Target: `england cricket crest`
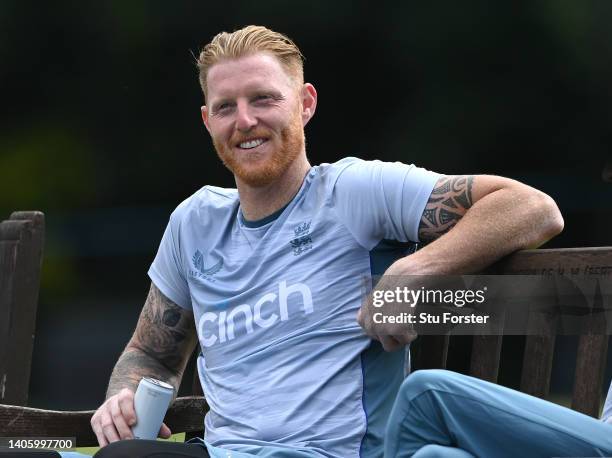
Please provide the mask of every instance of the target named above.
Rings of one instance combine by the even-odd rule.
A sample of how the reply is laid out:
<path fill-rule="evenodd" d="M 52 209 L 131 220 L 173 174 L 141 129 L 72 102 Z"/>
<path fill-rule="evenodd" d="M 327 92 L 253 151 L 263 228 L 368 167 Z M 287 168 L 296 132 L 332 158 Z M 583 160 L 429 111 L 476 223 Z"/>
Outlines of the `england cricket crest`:
<path fill-rule="evenodd" d="M 310 229 L 311 221 L 307 221 L 309 222 L 304 222 L 295 227 L 294 231 L 295 237 L 294 239 L 290 240 L 290 244 L 293 250 L 294 256 L 298 256 L 304 252 L 310 250 L 313 242 L 310 233 Z"/>

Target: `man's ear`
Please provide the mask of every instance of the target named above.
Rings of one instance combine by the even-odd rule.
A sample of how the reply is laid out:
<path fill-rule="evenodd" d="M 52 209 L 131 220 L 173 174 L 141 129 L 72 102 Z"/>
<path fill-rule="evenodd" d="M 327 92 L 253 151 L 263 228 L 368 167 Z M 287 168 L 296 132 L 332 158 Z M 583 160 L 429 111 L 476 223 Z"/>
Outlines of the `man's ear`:
<path fill-rule="evenodd" d="M 317 104 L 317 92 L 314 86 L 309 83 L 305 83 L 302 87 L 301 91 L 302 113 L 302 119 L 304 127 L 313 116 L 315 112 Z"/>
<path fill-rule="evenodd" d="M 205 126 L 209 133 L 210 133 L 210 129 L 208 121 L 208 110 L 206 105 L 202 105 L 204 106 L 201 106 L 201 114 L 203 122 Z"/>

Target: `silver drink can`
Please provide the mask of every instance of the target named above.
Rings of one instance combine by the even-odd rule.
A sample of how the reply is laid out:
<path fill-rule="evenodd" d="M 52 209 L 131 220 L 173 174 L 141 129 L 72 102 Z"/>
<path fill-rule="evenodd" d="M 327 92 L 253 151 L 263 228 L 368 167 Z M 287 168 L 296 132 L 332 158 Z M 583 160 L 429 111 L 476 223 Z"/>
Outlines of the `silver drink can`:
<path fill-rule="evenodd" d="M 136 417 L 136 424 L 131 428 L 135 439 L 156 439 L 162 424 L 165 415 L 174 394 L 174 388 L 168 383 L 147 377 L 141 379 L 135 394 L 134 402 Z"/>

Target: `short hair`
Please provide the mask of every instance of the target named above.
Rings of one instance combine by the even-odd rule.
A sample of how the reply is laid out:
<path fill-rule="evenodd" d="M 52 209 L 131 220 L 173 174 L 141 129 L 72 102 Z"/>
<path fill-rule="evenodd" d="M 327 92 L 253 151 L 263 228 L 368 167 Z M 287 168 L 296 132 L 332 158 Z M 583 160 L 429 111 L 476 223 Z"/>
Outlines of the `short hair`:
<path fill-rule="evenodd" d="M 303 84 L 303 66 L 304 56 L 292 40 L 286 36 L 262 26 L 250 25 L 230 33 L 224 31 L 216 35 L 201 51 L 197 60 L 197 65 L 199 72 L 199 81 L 205 97 L 207 96 L 207 78 L 208 72 L 212 66 L 225 59 L 234 59 L 261 52 L 268 52 L 277 58 L 285 70 L 299 85 Z"/>

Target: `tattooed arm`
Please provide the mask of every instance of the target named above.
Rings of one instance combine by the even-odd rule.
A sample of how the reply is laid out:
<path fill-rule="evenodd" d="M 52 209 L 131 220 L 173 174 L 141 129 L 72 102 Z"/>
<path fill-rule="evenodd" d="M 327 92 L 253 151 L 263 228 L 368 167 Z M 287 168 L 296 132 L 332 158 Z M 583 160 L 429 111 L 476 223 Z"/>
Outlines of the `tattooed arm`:
<path fill-rule="evenodd" d="M 151 377 L 165 381 L 173 385 L 176 393 L 185 367 L 197 341 L 194 320 L 192 311 L 181 308 L 163 295 L 155 285 L 151 284 L 149 293 L 133 335 L 116 365 L 111 376 L 107 393 L 107 398 L 117 393 L 123 388 L 128 388 L 134 391 L 142 377 Z"/>
<path fill-rule="evenodd" d="M 483 175 L 467 176 L 443 176 L 437 182 L 426 206 L 419 227 L 419 236 L 422 242 L 429 243 L 401 266 L 409 270 L 399 269 L 403 274 L 417 268 L 418 273 L 443 274 L 463 274 L 477 272 L 496 260 L 517 250 L 537 247 L 559 233 L 563 227 L 563 219 L 554 201 L 544 193 L 516 181 L 502 177 Z"/>
<path fill-rule="evenodd" d="M 141 377 L 150 377 L 165 381 L 173 385 L 176 393 L 188 360 L 196 345 L 197 341 L 193 313 L 180 307 L 164 296 L 155 285 L 151 284 L 150 290 L 133 335 L 115 366 L 109 384 L 105 402 L 96 412 L 90 422 L 101 447 L 111 442 L 132 437 L 130 426 L 136 421 L 133 403 L 134 395 Z M 160 436 L 169 437 L 170 431 L 166 425 L 162 425 Z"/>
<path fill-rule="evenodd" d="M 419 237 L 421 242 L 426 243 L 431 242 L 452 228 L 472 205 L 473 197 L 473 176 L 444 176 L 439 179 L 434 188 L 427 203 L 419 225 Z"/>
<path fill-rule="evenodd" d="M 475 176 L 443 176 L 436 183 L 422 216 L 419 227 L 419 238 L 428 245 L 410 256 L 398 260 L 390 266 L 376 288 L 381 290 L 394 288 L 398 284 L 392 280 L 396 275 L 446 275 L 475 273 L 502 257 L 519 249 L 537 247 L 560 232 L 563 227 L 563 220 L 555 203 L 549 196 L 516 181 L 494 176 L 479 175 Z M 411 342 L 417 336 L 411 328 L 407 327 L 403 335 L 389 335 L 382 327 L 374 328 L 370 310 L 366 304 L 360 310 L 357 321 L 369 335 L 380 341 L 386 351 L 394 351 Z"/>

